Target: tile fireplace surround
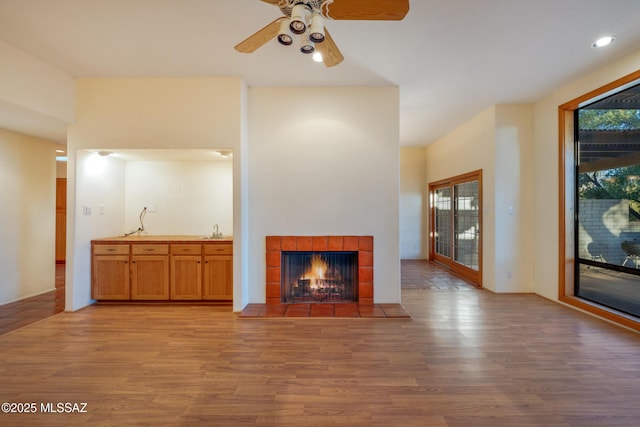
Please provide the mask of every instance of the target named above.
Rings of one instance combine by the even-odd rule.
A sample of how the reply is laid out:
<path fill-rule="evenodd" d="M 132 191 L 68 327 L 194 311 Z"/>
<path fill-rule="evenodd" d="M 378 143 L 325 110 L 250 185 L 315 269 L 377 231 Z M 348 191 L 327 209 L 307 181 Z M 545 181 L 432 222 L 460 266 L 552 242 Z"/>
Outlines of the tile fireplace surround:
<path fill-rule="evenodd" d="M 265 319 L 294 317 L 299 318 L 325 318 L 329 317 L 340 318 L 367 318 L 412 319 L 401 304 L 373 304 L 373 288 L 374 266 L 373 257 L 373 236 L 266 236 L 266 304 L 248 304 L 239 315 L 238 319 Z M 281 277 L 282 251 L 339 251 L 358 252 L 358 301 L 351 303 L 293 303 L 289 304 L 281 302 Z"/>
<path fill-rule="evenodd" d="M 373 305 L 373 236 L 266 236 L 266 305 L 281 305 L 281 269 L 282 251 L 353 251 L 358 253 L 358 305 Z"/>

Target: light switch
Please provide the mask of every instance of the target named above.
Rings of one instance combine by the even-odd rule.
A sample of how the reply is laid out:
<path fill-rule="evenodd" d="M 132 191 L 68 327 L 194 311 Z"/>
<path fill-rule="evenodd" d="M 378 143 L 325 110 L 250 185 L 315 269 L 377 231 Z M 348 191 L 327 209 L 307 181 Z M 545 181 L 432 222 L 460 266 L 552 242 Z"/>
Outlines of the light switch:
<path fill-rule="evenodd" d="M 84 204 L 86 205 L 83 205 L 83 214 L 86 215 L 91 215 L 91 207 L 92 206 Z"/>

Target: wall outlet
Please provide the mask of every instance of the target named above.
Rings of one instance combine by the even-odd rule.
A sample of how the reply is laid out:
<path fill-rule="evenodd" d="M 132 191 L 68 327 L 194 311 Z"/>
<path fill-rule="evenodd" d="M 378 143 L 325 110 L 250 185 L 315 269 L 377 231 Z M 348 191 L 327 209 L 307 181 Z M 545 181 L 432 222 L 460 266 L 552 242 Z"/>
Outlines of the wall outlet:
<path fill-rule="evenodd" d="M 511 270 L 508 270 L 506 273 L 506 278 L 512 278 L 512 274 Z"/>

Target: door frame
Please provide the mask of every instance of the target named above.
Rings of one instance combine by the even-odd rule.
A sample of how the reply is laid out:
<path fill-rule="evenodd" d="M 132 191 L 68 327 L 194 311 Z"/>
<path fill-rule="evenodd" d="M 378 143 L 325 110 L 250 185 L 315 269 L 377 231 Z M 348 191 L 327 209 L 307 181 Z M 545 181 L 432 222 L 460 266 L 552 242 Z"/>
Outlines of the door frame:
<path fill-rule="evenodd" d="M 436 262 L 450 269 L 451 273 L 462 278 L 477 287 L 482 288 L 483 232 L 483 196 L 482 169 L 429 183 L 428 185 L 429 203 L 429 260 Z M 455 210 L 452 204 L 450 223 L 451 258 L 435 253 L 435 213 L 434 194 L 436 190 L 447 187 L 451 188 L 452 200 L 454 196 L 454 186 L 473 181 L 478 181 L 478 222 L 479 226 L 478 237 L 478 270 L 475 270 L 460 263 L 454 260 L 455 249 L 454 228 L 453 216 Z"/>

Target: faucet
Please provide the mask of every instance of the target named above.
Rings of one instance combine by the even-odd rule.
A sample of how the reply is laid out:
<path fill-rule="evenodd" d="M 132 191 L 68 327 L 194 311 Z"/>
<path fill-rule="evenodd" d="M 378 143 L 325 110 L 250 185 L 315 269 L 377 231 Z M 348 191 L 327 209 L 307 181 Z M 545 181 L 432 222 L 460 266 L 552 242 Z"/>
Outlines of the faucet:
<path fill-rule="evenodd" d="M 214 226 L 214 230 L 212 234 L 212 237 L 221 237 L 222 235 L 223 234 L 219 232 L 219 228 L 218 224 L 215 224 Z"/>

